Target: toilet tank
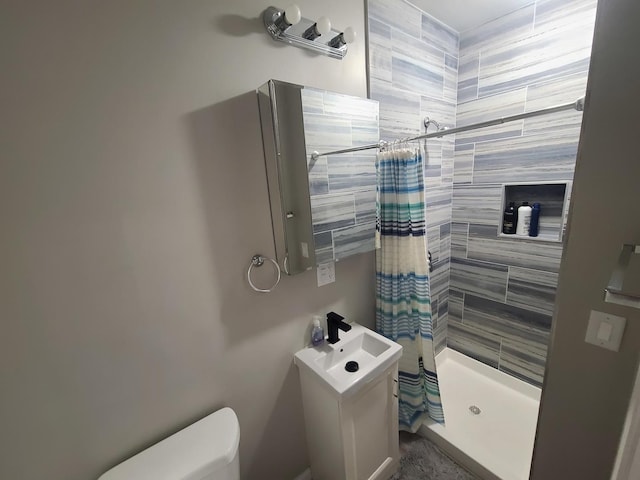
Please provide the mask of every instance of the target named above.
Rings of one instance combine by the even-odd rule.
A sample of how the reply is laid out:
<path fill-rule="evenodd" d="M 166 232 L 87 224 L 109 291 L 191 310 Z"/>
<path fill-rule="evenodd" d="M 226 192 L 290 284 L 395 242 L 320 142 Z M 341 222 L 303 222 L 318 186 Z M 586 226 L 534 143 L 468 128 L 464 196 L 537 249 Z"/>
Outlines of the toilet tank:
<path fill-rule="evenodd" d="M 123 462 L 102 475 L 98 480 L 239 480 L 239 461 L 238 450 L 240 434 L 237 416 L 231 408 L 224 408 L 213 413 Z"/>

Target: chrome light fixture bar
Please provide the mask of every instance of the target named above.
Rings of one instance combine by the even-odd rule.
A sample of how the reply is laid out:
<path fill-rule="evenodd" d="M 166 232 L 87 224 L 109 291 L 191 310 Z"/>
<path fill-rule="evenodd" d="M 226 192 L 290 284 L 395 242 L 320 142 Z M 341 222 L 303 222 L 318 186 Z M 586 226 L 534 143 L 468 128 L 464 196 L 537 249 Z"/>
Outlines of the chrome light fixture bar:
<path fill-rule="evenodd" d="M 263 14 L 263 19 L 266 30 L 274 40 L 281 41 L 299 47 L 308 49 L 334 58 L 341 59 L 346 55 L 348 48 L 348 43 L 355 41 L 356 33 L 350 26 L 342 32 L 331 28 L 331 22 L 325 17 L 321 17 L 316 21 L 302 17 L 299 8 L 294 4 L 285 9 L 281 9 L 272 6 L 267 8 Z"/>

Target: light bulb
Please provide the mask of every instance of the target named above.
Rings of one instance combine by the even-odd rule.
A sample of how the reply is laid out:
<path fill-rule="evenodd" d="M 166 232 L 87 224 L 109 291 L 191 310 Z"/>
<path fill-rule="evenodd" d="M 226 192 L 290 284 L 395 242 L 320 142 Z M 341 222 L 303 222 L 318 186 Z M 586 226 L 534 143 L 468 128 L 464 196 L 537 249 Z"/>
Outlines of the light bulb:
<path fill-rule="evenodd" d="M 286 22 L 290 25 L 296 25 L 301 19 L 301 12 L 299 7 L 295 4 L 292 4 L 285 8 L 284 13 L 284 17 Z"/>
<path fill-rule="evenodd" d="M 316 25 L 317 32 L 321 35 L 324 35 L 329 33 L 331 30 L 331 24 L 330 20 L 326 17 L 321 17 L 317 20 Z"/>
<path fill-rule="evenodd" d="M 351 27 L 347 27 L 342 34 L 343 39 L 345 43 L 349 44 L 354 42 L 356 38 L 356 34 L 355 30 Z"/>

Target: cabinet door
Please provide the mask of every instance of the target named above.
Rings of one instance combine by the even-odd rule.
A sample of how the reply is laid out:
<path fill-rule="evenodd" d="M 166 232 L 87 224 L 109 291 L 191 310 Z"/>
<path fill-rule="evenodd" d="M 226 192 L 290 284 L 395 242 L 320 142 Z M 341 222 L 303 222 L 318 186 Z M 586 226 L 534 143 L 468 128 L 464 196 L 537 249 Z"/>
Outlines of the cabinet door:
<path fill-rule="evenodd" d="M 345 438 L 345 463 L 348 479 L 362 480 L 387 479 L 395 470 L 398 460 L 398 433 L 397 400 L 395 389 L 395 380 L 396 368 L 389 370 L 378 380 L 368 388 L 343 405 L 343 431 Z"/>

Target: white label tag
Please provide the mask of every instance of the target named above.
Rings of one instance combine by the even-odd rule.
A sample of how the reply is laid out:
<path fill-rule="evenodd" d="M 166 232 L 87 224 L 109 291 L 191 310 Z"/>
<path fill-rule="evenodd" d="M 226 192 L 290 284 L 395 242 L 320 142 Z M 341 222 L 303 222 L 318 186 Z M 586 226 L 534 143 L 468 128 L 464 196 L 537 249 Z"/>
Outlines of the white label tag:
<path fill-rule="evenodd" d="M 305 242 L 301 242 L 301 253 L 304 258 L 309 258 L 308 244 Z"/>
<path fill-rule="evenodd" d="M 317 282 L 319 287 L 335 282 L 335 262 L 328 262 L 317 266 Z"/>

